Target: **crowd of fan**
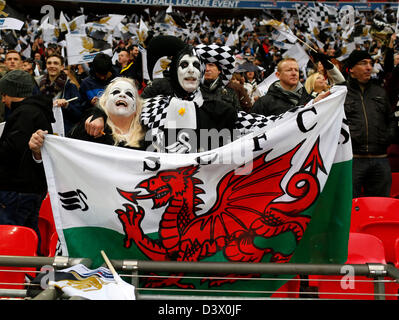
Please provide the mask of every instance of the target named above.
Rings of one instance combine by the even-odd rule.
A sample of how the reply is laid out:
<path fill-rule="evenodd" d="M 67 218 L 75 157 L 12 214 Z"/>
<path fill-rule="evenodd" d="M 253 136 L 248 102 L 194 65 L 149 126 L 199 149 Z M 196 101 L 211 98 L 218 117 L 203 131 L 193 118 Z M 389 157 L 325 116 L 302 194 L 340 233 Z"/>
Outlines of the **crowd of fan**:
<path fill-rule="evenodd" d="M 234 48 L 236 54 L 237 64 L 243 64 L 243 68 L 238 68 L 233 80 L 240 83 L 246 90 L 237 89 L 239 93 L 242 108 L 248 111 L 260 94 L 255 87 L 270 75 L 275 72 L 277 64 L 282 58 L 286 49 L 282 48 L 280 41 L 274 41 L 273 28 L 261 24 L 267 16 L 261 15 L 252 19 L 254 31 L 240 32 L 240 39 L 235 43 Z M 46 58 L 55 52 L 61 55 L 66 54 L 58 43 L 45 43 L 40 33 L 30 27 L 32 21 L 28 20 L 26 26 L 19 32 L 13 33 L 17 36 L 24 36 L 25 41 L 7 43 L 5 36 L 0 42 L 0 69 L 3 73 L 10 68 L 6 58 L 7 51 L 15 49 L 22 53 L 32 38 L 30 56 L 20 55 L 23 62 L 21 67 L 37 78 L 46 73 Z M 190 34 L 182 35 L 183 40 L 192 45 L 215 43 L 221 45 L 225 44 L 230 33 L 236 31 L 242 23 L 242 19 L 219 19 L 210 20 L 204 14 L 201 18 L 202 26 L 187 13 L 178 13 L 188 28 Z M 114 62 L 113 72 L 117 75 L 123 70 L 122 75 L 135 78 L 140 89 L 146 85 L 147 80 L 143 79 L 142 69 L 137 36 L 126 39 L 113 38 L 113 53 L 119 54 L 118 60 Z M 344 52 L 345 45 L 338 29 L 337 34 L 322 31 L 317 38 L 307 39 L 305 30 L 298 21 L 290 15 L 292 20 L 290 24 L 298 38 L 308 43 L 320 53 L 324 53 L 338 68 L 345 75 L 344 60 L 340 59 Z M 383 84 L 387 72 L 386 50 L 389 45 L 389 34 L 384 38 L 371 36 L 365 41 L 356 42 L 356 50 L 367 50 L 374 59 L 373 77 Z M 82 80 L 90 74 L 90 64 L 74 65 L 69 65 L 66 60 L 64 70 L 72 82 L 79 88 Z M 319 59 L 305 46 L 311 58 L 305 70 L 300 70 L 301 83 L 305 84 L 306 79 L 314 72 L 321 71 L 317 63 Z M 376 15 L 372 12 L 362 12 L 361 24 L 357 23 L 351 39 L 362 32 L 363 26 L 372 24 Z M 281 11 L 276 11 L 274 16 L 288 24 L 287 17 L 283 15 Z M 395 14 L 392 10 L 387 10 L 384 14 L 389 18 Z M 150 28 L 154 25 L 154 19 L 147 17 Z M 394 65 L 398 64 L 399 54 L 394 55 Z M 397 49 L 398 41 L 392 45 Z M 391 69 L 391 61 L 387 66 Z M 135 61 L 134 65 L 129 65 Z"/>

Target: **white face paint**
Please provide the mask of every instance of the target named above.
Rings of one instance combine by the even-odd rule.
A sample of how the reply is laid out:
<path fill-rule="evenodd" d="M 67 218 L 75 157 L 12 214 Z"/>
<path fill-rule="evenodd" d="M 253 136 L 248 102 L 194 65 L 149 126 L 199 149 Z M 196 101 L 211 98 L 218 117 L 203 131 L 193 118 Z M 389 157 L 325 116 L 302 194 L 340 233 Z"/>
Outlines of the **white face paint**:
<path fill-rule="evenodd" d="M 181 59 L 179 63 L 177 71 L 178 79 L 180 85 L 184 90 L 188 92 L 192 92 L 196 90 L 200 83 L 200 75 L 201 75 L 199 58 L 185 54 Z"/>
<path fill-rule="evenodd" d="M 136 110 L 136 102 L 135 91 L 134 87 L 125 81 L 117 81 L 112 85 L 106 104 L 107 111 L 111 114 L 121 116 L 125 116 L 127 117 L 133 114 Z"/>

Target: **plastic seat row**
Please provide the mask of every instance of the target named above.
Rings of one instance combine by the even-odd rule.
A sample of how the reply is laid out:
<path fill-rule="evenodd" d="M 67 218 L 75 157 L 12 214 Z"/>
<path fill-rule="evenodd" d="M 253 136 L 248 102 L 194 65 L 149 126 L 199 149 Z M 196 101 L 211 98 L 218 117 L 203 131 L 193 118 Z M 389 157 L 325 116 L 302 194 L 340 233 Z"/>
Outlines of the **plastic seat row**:
<path fill-rule="evenodd" d="M 398 269 L 399 265 L 398 247 L 399 229 L 399 199 L 382 197 L 363 197 L 353 199 L 352 204 L 352 211 L 350 232 L 356 232 L 374 235 L 382 241 L 384 247 L 386 262 L 394 264 Z"/>
<path fill-rule="evenodd" d="M 374 292 L 374 280 L 368 277 L 352 275 L 348 273 L 341 276 L 310 276 L 311 284 L 317 287 L 319 298 L 324 299 L 368 300 L 372 300 L 376 299 Z M 348 258 L 345 264 L 363 264 L 370 263 L 387 264 L 384 245 L 382 241 L 374 235 L 362 233 L 350 232 L 348 244 Z M 384 283 L 385 297 L 386 300 L 398 300 L 398 295 L 399 285 L 389 278 L 378 279 Z"/>
<path fill-rule="evenodd" d="M 399 199 L 374 197 L 353 198 L 352 205 L 352 211 L 347 264 L 382 263 L 392 263 L 399 269 Z M 0 255 L 20 255 L 35 256 L 37 252 L 38 238 L 33 230 L 25 227 L 9 226 L 0 226 L 0 234 L 10 241 L 0 241 Z M 373 299 L 374 286 L 372 282 L 357 282 L 357 287 L 351 292 L 346 289 L 342 293 L 342 287 L 339 281 L 318 281 L 313 278 L 312 285 L 316 283 L 320 298 L 327 298 L 364 299 Z M 41 253 L 47 256 L 54 256 L 58 237 L 56 231 L 49 197 L 47 196 L 43 202 L 39 216 L 39 228 L 42 240 Z M 290 298 L 299 296 L 299 285 L 298 276 L 295 280 L 289 281 L 275 293 L 272 297 L 286 297 Z M 18 274 L 24 276 L 22 272 L 6 273 L 0 272 L 0 282 L 15 282 L 10 277 Z M 387 283 L 385 292 L 397 294 L 399 286 L 394 283 Z M 361 296 L 355 294 L 362 291 L 369 292 L 370 296 Z M 341 293 L 336 295 L 322 294 L 328 292 L 336 292 Z M 284 291 L 297 292 L 297 293 L 287 294 L 279 293 Z M 8 280 L 4 281 L 4 274 Z M 16 246 L 10 246 L 11 242 Z M 330 278 L 325 276 L 324 280 Z M 1 284 L 0 288 L 5 288 Z M 347 295 L 344 293 L 352 293 Z"/>
<path fill-rule="evenodd" d="M 353 199 L 352 203 L 350 233 L 348 247 L 348 257 L 347 264 L 381 263 L 384 264 L 390 263 L 399 269 L 399 199 L 384 197 L 362 197 Z M 374 290 L 374 285 L 369 278 L 363 277 L 355 277 L 357 281 L 355 282 L 356 286 L 343 286 L 340 282 L 326 281 L 321 281 L 317 284 L 320 298 L 335 299 L 375 299 L 373 294 Z M 388 296 L 398 294 L 399 285 L 388 280 L 385 284 L 386 300 L 393 299 L 398 301 L 398 296 Z M 330 277 L 321 277 L 321 279 L 328 280 Z M 367 293 L 370 295 L 360 295 L 360 293 Z"/>
<path fill-rule="evenodd" d="M 399 269 L 399 199 L 384 197 L 362 197 L 353 199 L 352 203 L 350 231 L 348 245 L 348 258 L 346 264 L 360 264 L 371 263 L 392 264 Z M 319 293 L 319 298 L 332 299 L 375 299 L 374 292 L 374 285 L 369 277 L 355 277 L 355 282 L 346 285 L 341 283 L 342 277 L 324 276 L 309 276 L 311 286 L 315 287 Z M 386 278 L 385 289 L 387 295 L 385 299 L 391 299 L 398 300 L 398 293 L 399 285 L 387 279 Z M 279 291 L 287 290 L 289 288 L 298 288 L 299 282 L 294 280 L 286 283 Z M 294 297 L 300 297 L 298 292 Z M 281 297 L 282 295 L 277 293 L 276 296 Z"/>
<path fill-rule="evenodd" d="M 25 256 L 37 256 L 38 250 L 39 237 L 33 229 L 22 226 L 6 225 L 0 225 L 0 255 Z M 38 224 L 41 239 L 40 254 L 46 256 L 54 256 L 55 254 L 58 238 L 55 227 L 49 196 L 47 195 L 42 204 L 39 215 Z M 31 274 L 35 278 L 34 268 L 28 268 L 8 267 L 0 266 L 0 289 L 24 289 L 25 273 Z"/>

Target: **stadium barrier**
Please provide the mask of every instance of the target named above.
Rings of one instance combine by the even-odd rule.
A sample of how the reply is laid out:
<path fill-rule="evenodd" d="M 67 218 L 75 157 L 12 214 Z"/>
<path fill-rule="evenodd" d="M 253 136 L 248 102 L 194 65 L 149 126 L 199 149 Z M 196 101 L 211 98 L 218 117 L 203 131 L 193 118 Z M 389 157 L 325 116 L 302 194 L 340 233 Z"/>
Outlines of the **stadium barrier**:
<path fill-rule="evenodd" d="M 336 280 L 321 278 L 316 281 L 335 281 L 342 282 L 344 277 L 343 270 L 351 268 L 355 277 L 366 277 L 368 280 L 356 280 L 360 281 L 368 281 L 373 283 L 374 288 L 373 292 L 356 293 L 356 297 L 363 294 L 366 299 L 384 300 L 389 299 L 398 299 L 398 292 L 386 293 L 386 284 L 393 284 L 397 286 L 399 282 L 399 270 L 390 264 L 379 264 L 375 263 L 361 264 L 300 264 L 288 263 L 284 264 L 272 263 L 239 263 L 217 262 L 190 262 L 123 260 L 111 260 L 112 265 L 121 277 L 129 280 L 136 287 L 136 300 L 160 300 L 165 299 L 174 300 L 239 299 L 292 299 L 290 298 L 273 298 L 270 291 L 257 291 L 258 297 L 251 296 L 255 292 L 247 291 L 220 290 L 217 296 L 213 295 L 216 290 L 199 290 L 195 289 L 143 288 L 139 287 L 139 278 L 144 277 L 154 277 L 153 273 L 192 273 L 208 274 L 211 279 L 227 279 L 223 276 L 218 277 L 218 274 L 237 274 L 236 279 L 242 279 L 245 275 L 252 274 L 274 275 L 287 276 L 287 281 L 310 281 L 307 276 L 339 276 Z M 43 266 L 52 266 L 56 271 L 81 263 L 90 268 L 91 263 L 90 259 L 83 258 L 51 257 L 0 256 L 0 266 L 36 268 L 38 274 Z M 65 297 L 60 289 L 48 287 L 33 297 L 27 297 L 27 289 L 0 289 L 0 297 L 10 299 L 17 298 L 22 299 L 45 300 L 71 299 L 75 300 L 83 299 L 79 297 Z M 324 298 L 319 293 L 315 297 L 315 292 L 279 292 L 284 294 L 295 293 L 299 297 L 294 299 Z M 250 277 L 243 280 L 250 281 L 276 281 L 274 277 Z M 345 299 L 350 299 L 351 293 L 345 293 Z M 29 281 L 23 284 L 27 288 L 32 285 Z M 339 295 L 344 293 L 335 292 L 335 296 L 339 299 Z M 297 278 L 291 277 L 299 274 Z M 236 295 L 231 297 L 232 292 Z"/>

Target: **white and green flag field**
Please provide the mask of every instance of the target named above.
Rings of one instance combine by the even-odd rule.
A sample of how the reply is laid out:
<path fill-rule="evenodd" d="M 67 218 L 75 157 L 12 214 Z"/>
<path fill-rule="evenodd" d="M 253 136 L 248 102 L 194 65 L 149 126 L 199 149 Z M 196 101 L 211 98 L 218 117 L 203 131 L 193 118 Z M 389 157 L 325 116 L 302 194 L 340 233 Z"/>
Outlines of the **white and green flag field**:
<path fill-rule="evenodd" d="M 316 103 L 297 108 L 275 118 L 263 128 L 242 137 L 224 146 L 207 152 L 186 154 L 171 154 L 140 151 L 48 135 L 43 148 L 43 158 L 54 217 L 63 255 L 73 257 L 92 258 L 94 268 L 104 263 L 100 251 L 104 250 L 110 259 L 125 260 L 249 262 L 304 263 L 346 263 L 352 196 L 352 150 L 343 107 L 346 95 L 346 87 L 336 86 L 330 96 Z M 215 280 L 206 276 L 194 280 L 176 275 L 171 278 L 158 278 L 142 279 L 142 286 L 150 288 L 168 287 L 174 288 L 246 290 L 275 291 L 282 282 Z"/>

